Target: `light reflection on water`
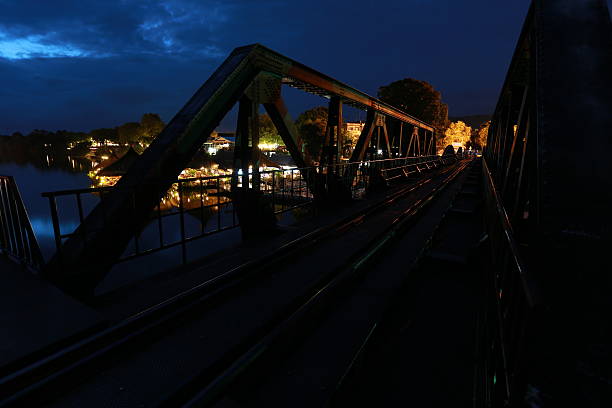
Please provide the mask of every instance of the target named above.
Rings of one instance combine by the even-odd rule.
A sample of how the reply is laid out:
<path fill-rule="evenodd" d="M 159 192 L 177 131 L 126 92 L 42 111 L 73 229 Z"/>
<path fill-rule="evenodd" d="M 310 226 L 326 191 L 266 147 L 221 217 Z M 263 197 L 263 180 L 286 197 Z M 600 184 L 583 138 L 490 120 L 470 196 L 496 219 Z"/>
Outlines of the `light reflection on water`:
<path fill-rule="evenodd" d="M 36 233 L 38 239 L 45 237 L 45 238 L 49 237 L 54 238 L 54 233 L 52 223 L 50 219 L 48 218 L 31 217 L 30 220 L 33 228 Z M 65 231 L 77 229 L 78 224 L 75 220 L 74 222 L 67 222 L 61 223 L 61 229 Z"/>
<path fill-rule="evenodd" d="M 39 163 L 16 163 L 0 155 L 0 174 L 13 176 L 18 186 L 44 258 L 48 261 L 56 251 L 53 227 L 51 220 L 48 199 L 41 196 L 43 192 L 84 188 L 91 187 L 91 181 L 87 174 L 91 166 L 84 164 L 79 165 L 73 160 L 56 160 L 45 155 Z M 106 279 L 98 288 L 97 293 L 102 293 L 181 264 L 181 250 L 179 246 L 115 265 Z M 196 240 L 188 244 L 188 260 L 194 260 L 241 242 L 240 230 L 236 228 Z M 72 233 L 79 225 L 78 213 L 74 196 L 57 197 L 61 234 Z M 205 229 L 215 228 L 219 220 L 224 220 L 221 225 L 226 225 L 233 216 L 227 207 L 222 207 L 222 213 L 218 217 L 216 208 L 211 208 L 210 213 L 204 217 Z M 159 240 L 156 222 L 152 222 L 144 229 L 140 239 L 144 247 L 155 247 Z M 164 242 L 177 241 L 180 237 L 180 225 L 177 217 L 167 217 L 176 221 L 164 226 Z M 210 189 L 205 194 L 214 193 L 221 196 L 210 196 L 211 204 L 227 202 L 227 198 L 221 195 L 229 190 L 229 179 L 221 184 L 218 189 Z M 185 220 L 185 230 L 190 231 L 199 231 L 202 226 L 199 218 L 187 210 Z M 99 198 L 93 194 L 82 195 L 85 216 L 94 207 Z M 185 191 L 184 196 L 188 204 L 190 199 L 197 203 L 201 199 L 197 191 Z M 285 213 L 279 217 L 280 224 L 290 224 L 294 217 L 292 213 Z M 169 207 L 175 206 L 176 197 L 167 197 Z M 133 248 L 127 247 L 126 254 L 132 252 Z"/>
<path fill-rule="evenodd" d="M 61 167 L 57 160 L 49 159 L 51 165 L 47 167 L 47 157 L 43 156 L 41 162 L 33 163 L 17 163 L 6 157 L 0 157 L 0 174 L 14 176 L 45 260 L 49 260 L 56 251 L 53 227 L 51 220 L 48 199 L 41 196 L 43 192 L 90 187 L 91 181 L 87 175 L 90 166 L 83 166 L 81 171 L 73 167 L 73 161 L 67 160 Z M 101 286 L 102 291 L 108 290 L 181 263 L 180 249 L 174 248 L 159 253 L 116 265 L 107 279 Z M 194 249 L 190 252 L 199 257 L 223 248 L 230 244 L 239 242 L 240 236 L 239 229 L 195 241 L 190 246 Z M 62 234 L 71 233 L 79 226 L 79 220 L 74 197 L 64 198 L 59 197 L 57 201 L 60 219 L 60 229 Z M 164 226 L 164 236 L 169 240 L 177 240 L 180 236 L 179 224 L 175 222 Z M 157 231 L 153 228 L 146 228 L 141 238 L 144 243 L 154 243 L 157 238 Z M 89 212 L 97 202 L 97 198 L 90 195 L 83 195 L 85 215 Z M 200 222 L 192 217 L 186 217 L 187 226 L 194 229 L 199 229 Z"/>
<path fill-rule="evenodd" d="M 0 160 L 0 174 L 13 176 L 18 187 L 45 260 L 49 260 L 55 251 L 55 246 L 48 199 L 41 196 L 41 192 L 67 189 L 88 187 L 90 182 L 86 174 L 58 167 L 45 168 L 33 163 L 18 164 Z M 78 218 L 62 220 L 62 230 L 74 229 L 78 223 Z"/>

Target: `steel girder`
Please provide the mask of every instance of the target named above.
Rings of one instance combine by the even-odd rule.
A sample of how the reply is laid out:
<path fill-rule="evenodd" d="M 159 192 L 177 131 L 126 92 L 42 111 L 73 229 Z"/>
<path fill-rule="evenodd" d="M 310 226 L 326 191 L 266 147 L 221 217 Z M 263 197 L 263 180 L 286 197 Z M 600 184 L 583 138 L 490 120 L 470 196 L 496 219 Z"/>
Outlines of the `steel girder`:
<path fill-rule="evenodd" d="M 604 225 L 600 222 L 608 217 L 611 193 L 610 161 L 604 158 L 605 152 L 611 151 L 612 143 L 609 130 L 612 124 L 612 116 L 609 112 L 612 85 L 610 80 L 611 56 L 610 22 L 606 2 L 598 0 L 573 0 L 561 2 L 534 1 L 530 10 L 506 78 L 491 124 L 485 156 L 512 214 L 530 210 L 529 219 L 533 219 L 533 227 L 543 235 L 568 234 L 602 236 Z M 593 210 L 584 215 L 584 199 L 589 198 Z M 530 185 L 529 192 L 525 183 Z"/>
<path fill-rule="evenodd" d="M 364 160 L 370 151 L 370 159 L 376 158 L 404 157 L 435 155 L 435 137 L 434 132 L 417 126 L 408 126 L 403 122 L 392 119 L 373 111 L 368 111 L 368 113 L 364 127 L 360 136 L 354 148 L 350 161 L 352 162 Z M 372 153 L 376 149 L 382 150 L 382 157 Z M 406 129 L 414 129 L 408 139 Z"/>
<path fill-rule="evenodd" d="M 327 166 L 331 167 L 334 163 L 338 162 L 341 157 L 342 141 L 342 126 L 343 122 L 342 117 L 342 101 L 337 95 L 330 98 L 328 109 L 328 118 L 326 128 L 325 135 L 320 162 L 321 167 Z"/>
<path fill-rule="evenodd" d="M 78 228 L 75 235 L 67 240 L 45 269 L 44 273 L 47 278 L 76 296 L 87 297 L 106 275 L 113 264 L 120 256 L 132 237 L 146 225 L 150 213 L 189 161 L 235 103 L 241 99 L 255 78 L 262 73 L 276 78 L 284 84 L 329 98 L 335 98 L 341 103 L 381 114 L 429 131 L 434 131 L 431 126 L 387 104 L 332 78 L 260 45 L 256 44 L 235 49 L 229 56 L 175 116 L 99 205 L 95 207 Z M 278 100 L 264 103 L 288 145 L 297 163 L 309 164 L 307 156 L 299 157 L 300 144 L 298 135 L 288 121 L 282 102 Z M 252 90 L 249 99 L 257 101 L 268 89 L 258 87 Z M 241 104 L 243 112 L 250 102 L 244 100 Z M 241 164 L 247 160 L 246 156 L 240 158 Z"/>
<path fill-rule="evenodd" d="M 576 367 L 595 373 L 600 362 L 587 356 L 595 344 L 607 343 L 607 353 L 612 352 L 611 324 L 607 313 L 612 307 L 607 250 L 611 240 L 612 162 L 606 155 L 612 151 L 612 116 L 609 111 L 612 104 L 612 44 L 610 16 L 605 0 L 573 0 L 557 1 L 533 0 L 527 16 L 492 119 L 485 153 L 486 167 L 490 173 L 508 224 L 505 235 L 495 234 L 495 225 L 489 225 L 494 267 L 492 280 L 497 305 L 506 303 L 508 281 L 525 282 L 522 294 L 514 294 L 515 299 L 528 299 L 500 310 L 499 324 L 515 312 L 513 327 L 521 336 L 511 333 L 499 334 L 495 350 L 505 350 L 497 363 L 497 386 L 492 379 L 489 386 L 497 392 L 492 405 L 518 406 L 525 401 L 527 389 L 532 394 L 530 398 L 541 398 L 540 406 L 580 406 L 588 396 L 580 393 L 582 378 Z M 501 249 L 510 235 L 518 244 L 515 254 L 526 260 L 526 267 L 511 266 L 514 255 Z M 517 344 L 511 344 L 509 337 L 516 339 Z"/>

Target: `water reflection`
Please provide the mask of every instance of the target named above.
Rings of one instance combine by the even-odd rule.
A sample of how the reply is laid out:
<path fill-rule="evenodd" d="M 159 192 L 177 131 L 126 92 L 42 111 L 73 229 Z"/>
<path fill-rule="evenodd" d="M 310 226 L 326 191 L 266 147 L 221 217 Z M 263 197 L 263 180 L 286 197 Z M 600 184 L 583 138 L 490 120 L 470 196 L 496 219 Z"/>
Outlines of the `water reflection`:
<path fill-rule="evenodd" d="M 112 156 L 119 157 L 127 148 L 123 147 L 114 151 L 107 148 L 91 150 L 84 155 L 74 155 L 72 151 L 45 146 L 30 146 L 24 143 L 9 143 L 0 141 L 0 174 L 12 175 L 16 181 L 45 259 L 49 260 L 56 250 L 53 227 L 50 216 L 49 200 L 41 196 L 41 192 L 78 189 L 87 189 L 98 184 L 94 169 L 101 168 L 100 164 Z M 160 244 L 159 231 L 160 225 L 164 233 L 162 244 L 166 245 L 181 239 L 180 217 L 176 216 L 181 206 L 184 213 L 184 235 L 190 237 L 235 225 L 238 221 L 231 200 L 230 192 L 232 188 L 231 170 L 219 168 L 219 163 L 197 162 L 197 168 L 183 171 L 181 178 L 220 176 L 212 179 L 201 179 L 181 182 L 180 193 L 178 183 L 173 184 L 155 211 L 164 214 L 161 224 L 154 218 L 139 235 L 141 251 Z M 155 254 L 116 265 L 101 289 L 106 290 L 175 265 L 181 261 L 179 246 Z M 274 187 L 275 193 L 275 210 L 281 211 L 299 200 L 307 197 L 306 185 L 297 171 L 261 174 L 260 181 L 262 190 L 270 191 Z M 240 230 L 229 229 L 223 232 L 188 243 L 188 260 L 194 259 L 240 241 Z M 72 233 L 79 224 L 79 214 L 75 196 L 57 197 L 61 234 Z M 85 217 L 100 200 L 100 194 L 82 194 L 83 213 Z M 301 217 L 305 209 L 301 209 L 278 216 L 281 224 L 289 223 Z M 124 255 L 133 252 L 133 246 L 129 245 Z M 237 186 L 241 186 L 242 180 L 240 176 Z M 249 186 L 254 181 L 250 175 Z"/>
<path fill-rule="evenodd" d="M 17 163 L 0 160 L 0 174 L 10 175 L 14 177 L 31 221 L 44 257 L 48 260 L 55 251 L 55 247 L 50 216 L 49 201 L 41 196 L 42 191 L 55 190 L 61 190 L 87 187 L 90 182 L 85 173 L 52 165 L 50 167 L 40 166 L 40 163 Z M 62 229 L 67 230 L 75 228 L 78 218 L 62 219 Z"/>
<path fill-rule="evenodd" d="M 42 170 L 59 170 L 74 173 L 86 173 L 94 167 L 95 163 L 94 161 L 84 156 L 76 156 L 70 153 L 70 151 L 63 148 L 55 148 L 51 146 L 39 146 L 26 143 L 2 142 L 0 145 L 0 164 L 17 164 L 22 166 L 29 165 Z"/>

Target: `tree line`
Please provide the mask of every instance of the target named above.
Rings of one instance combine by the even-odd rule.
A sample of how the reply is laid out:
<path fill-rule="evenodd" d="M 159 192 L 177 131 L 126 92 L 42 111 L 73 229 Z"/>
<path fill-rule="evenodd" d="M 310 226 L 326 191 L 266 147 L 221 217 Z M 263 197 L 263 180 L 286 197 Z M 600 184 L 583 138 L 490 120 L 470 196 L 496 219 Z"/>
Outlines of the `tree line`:
<path fill-rule="evenodd" d="M 481 150 L 486 143 L 488 122 L 481 124 L 477 129 L 473 129 L 462 121 L 450 122 L 448 116 L 448 105 L 442 102 L 441 93 L 427 82 L 411 78 L 405 78 L 380 87 L 377 94 L 379 99 L 408 113 L 417 118 L 430 124 L 434 127 L 439 150 L 452 143 L 460 143 L 464 146 Z M 65 148 L 70 146 L 76 156 L 81 149 L 84 155 L 94 141 L 99 144 L 112 143 L 124 145 L 147 147 L 163 129 L 165 125 L 157 113 L 145 113 L 138 122 L 128 122 L 116 127 L 94 129 L 89 132 L 74 132 L 63 130 L 52 132 L 36 129 L 26 136 L 16 132 L 11 136 L 1 136 L 0 141 L 17 143 L 26 142 L 34 146 L 50 145 L 56 148 Z M 327 124 L 327 107 L 320 106 L 305 111 L 296 118 L 295 125 L 309 152 L 314 157 L 318 157 L 322 147 Z M 264 114 L 259 117 L 260 143 L 284 145 L 269 115 Z M 355 141 L 345 139 L 347 149 L 351 148 Z"/>
<path fill-rule="evenodd" d="M 152 113 L 144 113 L 139 122 L 128 122 L 113 128 L 104 128 L 94 129 L 88 132 L 76 132 L 64 130 L 59 130 L 54 132 L 45 130 L 36 129 L 26 135 L 16 132 L 9 136 L 0 136 L 0 141 L 7 143 L 26 143 L 33 147 L 41 147 L 46 146 L 56 149 L 64 149 L 71 147 L 75 155 L 82 149 L 85 154 L 94 141 L 100 144 L 113 143 L 124 145 L 136 145 L 147 146 L 163 129 L 165 125 L 158 114 Z"/>

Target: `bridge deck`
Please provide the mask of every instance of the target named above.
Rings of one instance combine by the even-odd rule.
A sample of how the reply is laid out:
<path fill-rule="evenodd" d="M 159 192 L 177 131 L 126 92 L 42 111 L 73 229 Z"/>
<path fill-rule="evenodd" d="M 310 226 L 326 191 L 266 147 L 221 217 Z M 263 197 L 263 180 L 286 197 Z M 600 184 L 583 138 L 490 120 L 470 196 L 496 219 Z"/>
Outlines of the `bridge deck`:
<path fill-rule="evenodd" d="M 336 223 L 343 219 L 359 212 L 377 202 L 381 202 L 386 198 L 405 186 L 401 184 L 392 186 L 387 190 L 371 194 L 365 199 L 357 200 L 345 205 L 340 212 L 336 207 L 328 210 L 320 210 L 315 217 L 307 217 L 289 226 L 280 225 L 276 235 L 253 241 L 242 242 L 238 239 L 236 244 L 212 253 L 195 262 L 177 268 L 133 283 L 98 297 L 95 301 L 94 307 L 107 318 L 111 320 L 119 320 L 177 294 L 233 268 L 273 252 L 282 246 L 296 239 L 322 227 Z M 238 234 L 238 230 L 230 230 L 221 234 Z M 206 239 L 218 239 L 214 236 Z"/>
<path fill-rule="evenodd" d="M 102 322 L 97 313 L 71 298 L 49 283 L 22 269 L 18 264 L 0 256 L 0 271 L 2 271 L 2 285 L 0 285 L 0 334 L 0 368 L 0 372 L 22 364 L 25 357 L 33 361 L 36 357 L 97 328 L 101 328 Z"/>
<path fill-rule="evenodd" d="M 440 196 L 434 205 L 411 227 L 410 232 L 388 249 L 384 257 L 370 269 L 362 282 L 345 297 L 338 299 L 332 310 L 310 335 L 276 365 L 254 375 L 226 399 L 240 402 L 249 401 L 248 406 L 287 406 L 298 407 L 325 406 L 331 399 L 338 406 L 471 406 L 474 373 L 475 325 L 479 297 L 477 279 L 479 270 L 463 262 L 476 247 L 483 230 L 482 217 L 478 210 L 480 198 L 477 194 L 469 204 L 461 195 L 474 187 L 466 185 L 465 175 Z M 444 252 L 449 240 L 457 242 L 457 238 L 463 241 L 453 256 Z M 447 211 L 452 199 L 454 208 L 473 209 L 472 213 L 457 213 L 456 217 Z M 433 233 L 435 242 L 425 257 L 421 258 L 421 251 Z M 413 268 L 417 259 L 421 259 L 419 268 Z"/>
<path fill-rule="evenodd" d="M 364 405 L 398 406 L 472 406 L 474 369 L 476 362 L 475 350 L 478 340 L 477 317 L 482 311 L 482 296 L 484 289 L 481 259 L 484 254 L 479 249 L 479 242 L 484 230 L 482 214 L 480 185 L 468 179 L 453 201 L 453 207 L 436 230 L 431 247 L 412 274 L 411 282 L 398 295 L 394 304 L 381 324 L 381 335 L 374 339 L 365 359 L 361 374 L 353 386 L 350 398 L 360 402 L 369 401 Z M 401 244 L 405 246 L 412 237 L 406 237 Z M 397 252 L 395 259 L 389 259 L 391 263 L 399 261 Z"/>
<path fill-rule="evenodd" d="M 332 273 L 347 264 L 356 250 L 388 228 L 389 223 L 413 201 L 429 191 L 430 185 L 449 175 L 445 173 L 438 176 L 436 181 L 423 184 L 421 188 L 350 228 L 348 232 L 339 231 L 324 239 L 324 244 L 305 250 L 294 262 L 284 261 L 267 269 L 269 273 L 257 275 L 229 295 L 221 295 L 219 299 L 203 305 L 193 312 L 193 320 L 164 331 L 161 338 L 147 336 L 147 346 L 118 359 L 106 360 L 108 367 L 96 371 L 88 382 L 77 386 L 57 401 L 58 406 L 87 401 L 88 406 L 103 406 L 112 403 L 136 406 L 166 399 L 179 392 L 189 379 L 203 371 L 214 369 L 252 339 L 293 308 L 296 301 L 318 286 L 322 275 Z M 180 283 L 176 275 L 157 279 L 157 288 L 153 284 L 147 289 L 153 293 L 167 289 L 176 290 Z M 199 278 L 203 280 L 208 272 L 204 266 L 187 273 L 187 281 Z M 129 304 L 130 293 L 135 294 L 143 290 L 144 286 L 128 288 L 123 296 L 115 299 Z M 108 310 L 110 304 L 114 303 L 109 297 L 101 309 Z M 235 252 L 234 259 L 241 259 L 246 253 Z M 385 287 L 389 289 L 397 286 L 397 281 Z M 390 294 L 382 290 L 378 294 L 383 297 Z M 146 302 L 147 295 L 134 303 Z M 401 273 L 393 276 L 401 279 Z M 414 247 L 415 257 L 419 250 Z M 100 398 L 101 394 L 105 399 L 104 403 Z M 382 313 L 379 309 L 374 315 Z"/>

